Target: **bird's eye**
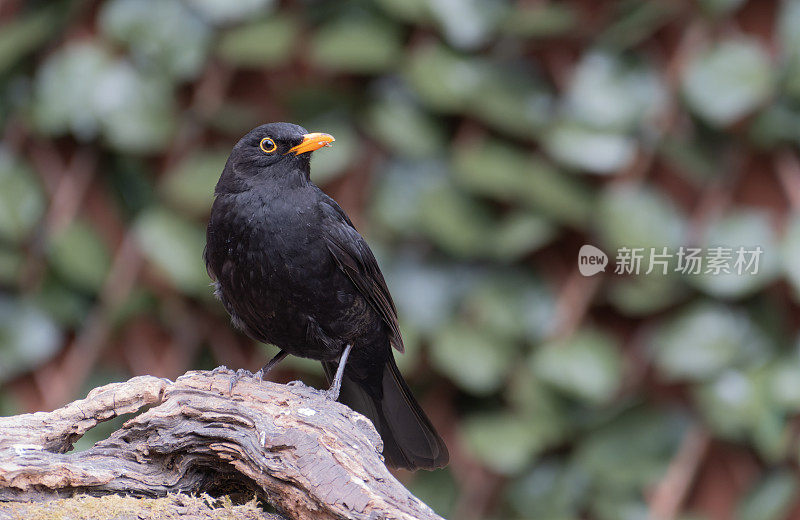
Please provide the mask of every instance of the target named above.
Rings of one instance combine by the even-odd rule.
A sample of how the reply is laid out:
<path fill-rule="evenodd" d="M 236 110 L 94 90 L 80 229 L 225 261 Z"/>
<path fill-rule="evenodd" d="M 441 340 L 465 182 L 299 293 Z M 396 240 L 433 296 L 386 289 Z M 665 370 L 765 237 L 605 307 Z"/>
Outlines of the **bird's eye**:
<path fill-rule="evenodd" d="M 275 151 L 277 147 L 276 143 L 272 139 L 267 137 L 268 138 L 263 138 L 260 142 L 260 147 L 263 152 L 267 153 L 271 153 Z"/>

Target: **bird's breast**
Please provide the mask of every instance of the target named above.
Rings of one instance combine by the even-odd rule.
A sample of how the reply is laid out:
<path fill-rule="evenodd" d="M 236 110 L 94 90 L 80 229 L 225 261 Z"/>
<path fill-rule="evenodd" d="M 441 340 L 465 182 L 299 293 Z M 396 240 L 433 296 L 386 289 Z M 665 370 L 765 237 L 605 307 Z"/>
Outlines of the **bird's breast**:
<path fill-rule="evenodd" d="M 318 359 L 335 358 L 344 342 L 382 328 L 374 326 L 379 319 L 345 273 L 340 270 L 329 250 L 323 234 L 325 224 L 320 210 L 303 201 L 293 201 L 290 195 L 279 200 L 250 196 L 214 205 L 210 226 L 207 258 L 217 276 L 221 298 L 234 319 L 234 323 L 254 338 L 275 344 L 295 354 Z M 293 350 L 299 345 L 304 346 L 302 351 Z"/>
<path fill-rule="evenodd" d="M 232 199 L 215 207 L 209 231 L 209 248 L 214 247 L 220 258 L 229 263 L 239 281 L 258 284 L 259 288 L 265 284 L 274 288 L 302 291 L 308 284 L 303 281 L 311 278 L 329 276 L 332 266 L 330 256 L 320 232 L 321 222 L 315 222 L 317 213 L 307 202 L 294 200 L 291 196 L 273 197 L 256 194 L 236 194 Z M 211 229 L 215 245 L 212 245 Z"/>

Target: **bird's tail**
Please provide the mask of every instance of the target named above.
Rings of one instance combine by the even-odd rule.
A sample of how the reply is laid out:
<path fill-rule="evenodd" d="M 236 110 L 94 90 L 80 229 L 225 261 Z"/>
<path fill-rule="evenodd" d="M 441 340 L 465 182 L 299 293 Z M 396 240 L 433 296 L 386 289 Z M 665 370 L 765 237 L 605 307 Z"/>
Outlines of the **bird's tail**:
<path fill-rule="evenodd" d="M 383 440 L 384 448 L 383 454 L 389 466 L 413 470 L 420 469 L 434 469 L 445 466 L 450 458 L 446 446 L 413 396 L 399 371 L 391 353 L 383 368 L 380 381 L 372 382 L 357 380 L 349 377 L 346 369 L 343 377 L 339 401 L 370 419 Z M 336 371 L 337 364 L 333 362 L 323 362 L 326 375 L 331 381 Z"/>

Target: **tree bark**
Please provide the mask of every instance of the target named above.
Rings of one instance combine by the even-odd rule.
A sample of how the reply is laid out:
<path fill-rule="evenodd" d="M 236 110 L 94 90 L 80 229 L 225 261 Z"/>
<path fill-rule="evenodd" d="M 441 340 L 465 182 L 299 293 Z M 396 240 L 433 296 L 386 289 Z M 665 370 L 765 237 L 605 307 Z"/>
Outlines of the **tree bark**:
<path fill-rule="evenodd" d="M 174 492 L 239 496 L 245 502 L 254 495 L 291 519 L 442 519 L 392 477 L 381 460 L 382 440 L 368 419 L 301 383 L 279 384 L 244 377 L 229 394 L 230 370 L 192 371 L 172 382 L 147 375 L 93 389 L 86 398 L 49 413 L 43 412 L 0 418 L 0 501 L 44 500 L 81 494 L 96 495 L 123 494 L 141 497 L 160 497 Z M 83 452 L 67 453 L 82 435 L 102 421 L 133 412 L 139 412 L 109 437 Z"/>

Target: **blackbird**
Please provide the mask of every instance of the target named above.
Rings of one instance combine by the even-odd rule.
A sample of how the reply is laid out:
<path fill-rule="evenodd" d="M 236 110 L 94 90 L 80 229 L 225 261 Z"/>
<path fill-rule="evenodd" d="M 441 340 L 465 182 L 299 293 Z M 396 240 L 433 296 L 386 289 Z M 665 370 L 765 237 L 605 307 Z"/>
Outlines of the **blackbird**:
<path fill-rule="evenodd" d="M 404 352 L 395 306 L 372 251 L 339 205 L 310 181 L 310 153 L 334 141 L 332 135 L 308 132 L 302 127 L 287 123 L 269 123 L 251 130 L 234 146 L 216 186 L 204 258 L 217 295 L 230 315 L 233 324 L 253 339 L 280 347 L 279 353 L 260 370 L 261 377 L 288 354 L 319 360 L 332 384 L 327 396 L 337 399 L 371 419 L 383 439 L 385 461 L 391 466 L 410 469 L 433 469 L 446 465 L 449 458 L 446 446 L 414 398 L 395 364 L 392 347 Z"/>

